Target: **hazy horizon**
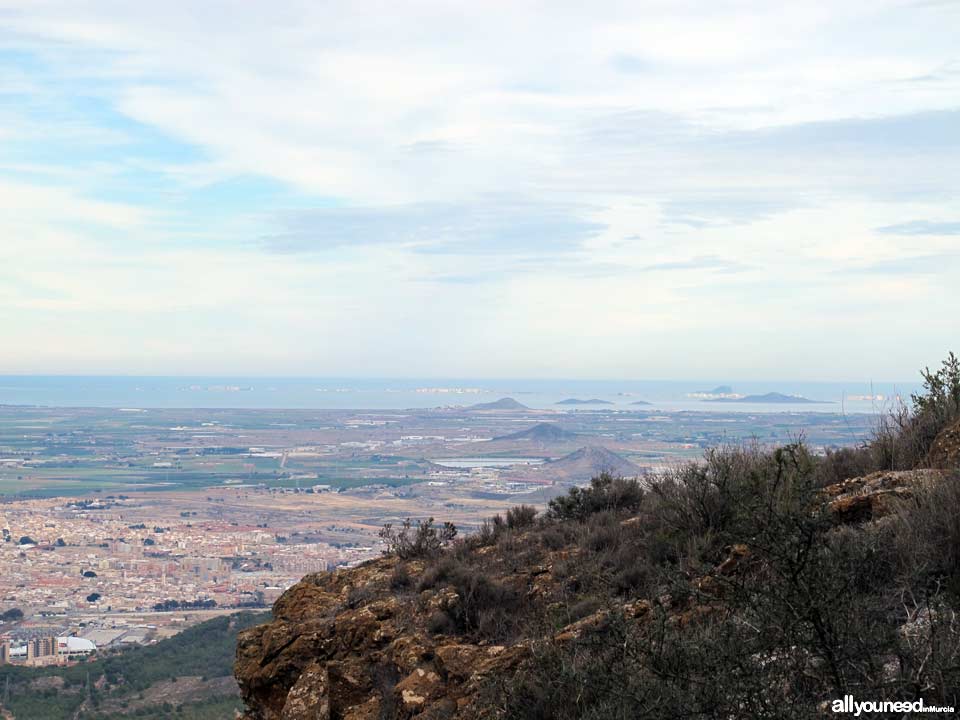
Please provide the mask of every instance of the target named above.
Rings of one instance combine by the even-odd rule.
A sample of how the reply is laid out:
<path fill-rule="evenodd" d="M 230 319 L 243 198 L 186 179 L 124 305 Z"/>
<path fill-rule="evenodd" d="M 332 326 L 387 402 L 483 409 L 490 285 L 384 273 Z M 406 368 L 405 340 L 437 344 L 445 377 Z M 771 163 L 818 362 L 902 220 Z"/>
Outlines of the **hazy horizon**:
<path fill-rule="evenodd" d="M 604 2 L 588 4 L 414 2 L 400 5 L 329 5 L 299 2 L 27 3 L 0 0 L 0 317 L 4 332 L 0 374 L 85 374 L 263 376 L 671 378 L 675 377 L 910 378 L 945 357 L 959 317 L 960 159 L 960 4 L 895 0 L 785 4 L 758 2 Z"/>
<path fill-rule="evenodd" d="M 824 382 L 789 380 L 632 380 L 497 378 L 325 378 L 190 376 L 21 376 L 0 376 L 0 406 L 87 407 L 122 409 L 222 409 L 405 410 L 474 405 L 510 397 L 533 409 L 576 414 L 580 411 L 676 412 L 687 411 L 714 413 L 875 413 L 893 410 L 900 400 L 909 402 L 909 395 L 920 387 L 917 382 Z M 724 392 L 748 397 L 772 392 L 802 397 L 817 404 L 786 402 L 708 402 L 700 393 L 711 393 L 719 386 L 730 386 Z M 571 405 L 560 402 L 572 398 L 584 401 L 599 399 L 601 403 Z"/>
<path fill-rule="evenodd" d="M 276 375 L 262 374 L 174 373 L 167 374 L 111 373 L 72 373 L 0 372 L 0 380 L 7 378 L 72 378 L 183 379 L 238 380 L 319 380 L 401 381 L 405 382 L 426 381 L 466 381 L 501 382 L 505 381 L 558 382 L 565 381 L 611 383 L 623 382 L 692 383 L 710 384 L 800 382 L 805 383 L 840 384 L 845 383 L 919 386 L 923 381 L 918 371 L 913 379 L 831 377 L 794 377 L 758 374 L 750 377 L 729 375 L 719 376 L 632 377 L 626 376 L 615 377 L 544 375 L 487 376 L 435 375 L 390 375 L 280 374 Z"/>

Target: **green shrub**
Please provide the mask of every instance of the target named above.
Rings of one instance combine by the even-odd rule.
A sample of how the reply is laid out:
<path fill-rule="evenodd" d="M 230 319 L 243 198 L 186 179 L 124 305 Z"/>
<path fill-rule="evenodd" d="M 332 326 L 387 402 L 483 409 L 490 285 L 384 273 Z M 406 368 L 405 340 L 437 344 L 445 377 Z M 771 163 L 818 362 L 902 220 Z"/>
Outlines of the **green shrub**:
<path fill-rule="evenodd" d="M 537 508 L 527 505 L 520 505 L 507 510 L 505 523 L 507 527 L 512 530 L 517 530 L 527 528 L 534 524 L 537 514 Z"/>
<path fill-rule="evenodd" d="M 644 491 L 639 481 L 633 478 L 616 477 L 608 473 L 604 472 L 592 479 L 588 488 L 574 487 L 566 495 L 555 498 L 549 502 L 547 517 L 554 520 L 583 520 L 593 513 L 604 511 L 629 512 L 638 510 L 644 500 Z"/>

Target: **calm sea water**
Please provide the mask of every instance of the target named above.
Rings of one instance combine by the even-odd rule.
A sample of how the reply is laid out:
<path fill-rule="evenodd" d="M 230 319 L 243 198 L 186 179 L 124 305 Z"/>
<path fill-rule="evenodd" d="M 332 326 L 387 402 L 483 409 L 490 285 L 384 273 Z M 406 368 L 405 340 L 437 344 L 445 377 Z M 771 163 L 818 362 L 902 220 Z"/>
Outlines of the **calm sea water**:
<path fill-rule="evenodd" d="M 576 411 L 607 409 L 658 411 L 684 410 L 738 412 L 877 412 L 888 408 L 898 394 L 906 398 L 919 386 L 913 383 L 832 382 L 828 383 L 780 381 L 761 382 L 689 381 L 594 381 L 584 380 L 370 379 L 89 376 L 0 376 L 0 404 L 72 407 L 151 408 L 403 409 L 476 404 L 510 396 L 531 408 Z M 747 395 L 777 392 L 830 402 L 823 405 L 712 403 L 689 397 L 690 393 L 710 390 L 720 385 L 730 385 L 736 393 Z M 556 405 L 565 398 L 608 400 L 612 405 Z M 640 400 L 651 402 L 650 406 L 631 404 Z"/>

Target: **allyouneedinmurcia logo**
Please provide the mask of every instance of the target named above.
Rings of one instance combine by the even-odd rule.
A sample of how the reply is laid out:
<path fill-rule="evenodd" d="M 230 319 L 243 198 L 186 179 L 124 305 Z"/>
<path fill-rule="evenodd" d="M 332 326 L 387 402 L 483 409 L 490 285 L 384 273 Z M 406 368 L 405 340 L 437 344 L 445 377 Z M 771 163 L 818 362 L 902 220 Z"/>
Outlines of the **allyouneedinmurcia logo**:
<path fill-rule="evenodd" d="M 953 713 L 955 708 L 947 706 L 938 706 L 926 705 L 923 699 L 912 701 L 855 701 L 852 695 L 845 695 L 842 699 L 834 700 L 831 705 L 833 713 L 849 713 L 858 718 L 863 713 Z"/>

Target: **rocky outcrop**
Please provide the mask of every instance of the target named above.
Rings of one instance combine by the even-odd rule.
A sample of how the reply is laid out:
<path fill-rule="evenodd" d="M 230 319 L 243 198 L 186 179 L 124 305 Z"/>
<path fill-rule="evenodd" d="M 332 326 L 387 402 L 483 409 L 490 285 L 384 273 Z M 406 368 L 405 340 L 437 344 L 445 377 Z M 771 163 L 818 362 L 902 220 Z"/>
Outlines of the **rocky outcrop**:
<path fill-rule="evenodd" d="M 275 604 L 273 621 L 240 634 L 235 671 L 247 709 L 246 720 L 347 720 L 462 717 L 485 677 L 514 667 L 527 655 L 525 645 L 505 646 L 462 642 L 429 632 L 425 623 L 432 613 L 455 604 L 458 595 L 446 587 L 428 590 L 401 601 L 391 587 L 391 577 L 399 560 L 383 557 L 352 569 L 308 576 L 284 594 Z"/>
<path fill-rule="evenodd" d="M 935 439 L 930 451 L 928 462 L 930 467 L 944 469 L 960 469 L 960 421 L 957 422 L 941 431 Z"/>
<path fill-rule="evenodd" d="M 899 502 L 912 496 L 920 486 L 940 478 L 941 474 L 938 470 L 910 470 L 908 471 L 881 471 L 862 477 L 850 479 L 825 488 L 824 493 L 827 498 L 826 508 L 836 522 L 843 524 L 855 524 L 877 520 L 895 511 Z"/>

